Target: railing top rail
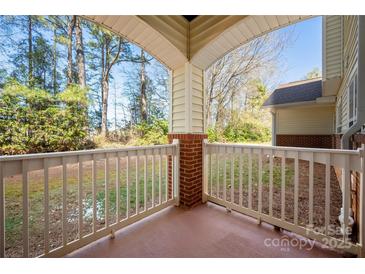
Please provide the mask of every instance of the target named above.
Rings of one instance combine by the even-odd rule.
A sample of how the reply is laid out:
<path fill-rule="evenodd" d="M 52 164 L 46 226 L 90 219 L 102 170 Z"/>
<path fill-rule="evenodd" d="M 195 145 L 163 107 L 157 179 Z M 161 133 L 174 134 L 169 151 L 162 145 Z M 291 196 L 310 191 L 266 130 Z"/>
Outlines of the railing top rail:
<path fill-rule="evenodd" d="M 294 147 L 277 146 L 263 145 L 250 144 L 250 145 L 245 144 L 229 143 L 206 143 L 206 145 L 211 146 L 223 146 L 230 147 L 259 149 L 265 149 L 281 151 L 286 151 L 307 152 L 324 153 L 339 154 L 356 155 L 360 155 L 362 150 L 362 148 L 355 150 L 333 149 L 314 148 Z"/>
<path fill-rule="evenodd" d="M 61 152 L 39 153 L 30 154 L 12 155 L 0 156 L 0 162 L 4 161 L 23 160 L 34 159 L 45 158 L 64 157 L 71 156 L 88 155 L 92 154 L 113 153 L 133 151 L 147 150 L 151 149 L 155 150 L 157 149 L 170 148 L 178 145 L 174 143 L 172 144 L 161 145 L 143 146 L 135 146 L 118 148 L 98 149 L 85 150 L 71 151 Z"/>

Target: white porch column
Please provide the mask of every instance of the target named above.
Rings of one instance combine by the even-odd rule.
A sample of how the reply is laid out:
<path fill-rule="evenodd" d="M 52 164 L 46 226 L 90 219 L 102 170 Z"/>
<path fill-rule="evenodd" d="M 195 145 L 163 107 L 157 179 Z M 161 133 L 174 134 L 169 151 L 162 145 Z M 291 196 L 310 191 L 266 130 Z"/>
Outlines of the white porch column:
<path fill-rule="evenodd" d="M 204 71 L 195 66 L 188 61 L 185 65 L 171 72 L 170 79 L 171 90 L 170 93 L 170 114 L 169 129 L 170 133 L 205 133 L 204 110 Z"/>
<path fill-rule="evenodd" d="M 180 205 L 183 207 L 191 207 L 202 202 L 203 182 L 203 161 L 202 152 L 203 140 L 208 137 L 205 133 L 204 111 L 204 75 L 203 70 L 188 62 L 181 67 L 171 72 L 170 79 L 171 90 L 170 95 L 169 141 L 171 142 L 175 139 L 179 139 L 180 147 L 180 156 L 179 189 Z"/>

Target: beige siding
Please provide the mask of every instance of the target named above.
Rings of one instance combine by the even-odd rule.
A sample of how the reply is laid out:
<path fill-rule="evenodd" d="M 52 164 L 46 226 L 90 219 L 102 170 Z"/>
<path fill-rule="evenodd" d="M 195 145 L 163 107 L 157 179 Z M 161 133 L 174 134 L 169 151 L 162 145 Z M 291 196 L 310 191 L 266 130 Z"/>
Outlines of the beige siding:
<path fill-rule="evenodd" d="M 302 107 L 282 109 L 277 109 L 276 124 L 276 128 L 277 134 L 288 134 L 299 135 L 303 134 L 310 135 L 316 135 L 334 134 L 333 124 L 334 126 L 334 107 L 322 106 L 317 106 L 315 107 Z"/>
<path fill-rule="evenodd" d="M 342 117 L 341 121 L 336 121 L 336 127 L 342 126 L 342 133 L 346 132 L 349 127 L 349 113 L 348 86 L 351 79 L 352 74 L 354 70 L 357 66 L 358 46 L 358 16 L 344 16 L 343 20 L 344 22 L 344 50 L 343 54 L 344 66 L 343 80 L 340 87 L 339 91 L 337 95 L 337 105 L 338 109 L 342 112 Z M 338 98 L 342 98 L 341 100 Z"/>
<path fill-rule="evenodd" d="M 200 133 L 204 132 L 204 114 L 203 75 L 203 71 L 190 64 L 186 64 L 186 65 L 172 72 L 172 99 L 171 130 L 175 133 Z"/>
<path fill-rule="evenodd" d="M 324 77 L 325 79 L 329 79 L 342 76 L 342 63 L 343 42 L 343 35 L 342 20 L 343 16 L 325 16 L 323 21 L 324 27 L 324 41 L 323 39 L 324 47 L 324 60 L 325 64 Z"/>

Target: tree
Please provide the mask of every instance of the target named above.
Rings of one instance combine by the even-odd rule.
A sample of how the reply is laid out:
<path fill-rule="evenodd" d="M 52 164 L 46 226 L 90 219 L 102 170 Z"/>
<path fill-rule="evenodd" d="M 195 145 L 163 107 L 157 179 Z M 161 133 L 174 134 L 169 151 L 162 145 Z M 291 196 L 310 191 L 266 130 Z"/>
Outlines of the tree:
<path fill-rule="evenodd" d="M 145 70 L 145 66 L 146 60 L 144 55 L 144 51 L 145 50 L 141 49 L 140 62 L 141 62 L 140 77 L 140 112 L 141 122 L 145 123 L 146 121 L 147 123 L 147 101 L 146 86 L 147 78 L 146 80 Z"/>
<path fill-rule="evenodd" d="M 278 65 L 282 51 L 288 45 L 289 37 L 287 34 L 273 34 L 271 33 L 258 38 L 247 44 L 238 48 L 220 59 L 209 68 L 206 73 L 207 84 L 206 88 L 207 102 L 206 120 L 208 121 L 208 126 L 214 126 L 222 128 L 231 119 L 234 109 L 244 109 L 250 86 L 253 80 L 269 77 L 278 72 Z"/>
<path fill-rule="evenodd" d="M 75 16 L 70 16 L 66 18 L 68 18 L 67 29 L 68 48 L 67 57 L 67 85 L 71 85 L 73 82 L 73 62 L 72 58 L 73 54 L 72 55 L 73 41 L 73 32 L 75 24 Z"/>
<path fill-rule="evenodd" d="M 94 25 L 89 25 L 91 34 L 93 37 L 93 41 L 88 45 L 94 50 L 92 58 L 98 62 L 93 64 L 93 69 L 100 71 L 101 104 L 101 126 L 100 132 L 103 137 L 107 137 L 108 127 L 108 108 L 109 88 L 110 80 L 112 76 L 111 71 L 114 66 L 124 59 L 119 57 L 121 57 L 123 52 L 128 52 L 127 47 L 127 43 L 120 37 L 113 35 L 110 31 L 103 29 L 98 26 Z"/>
<path fill-rule="evenodd" d="M 86 81 L 85 60 L 84 51 L 83 36 L 80 17 L 76 16 L 75 17 L 75 26 L 76 46 L 76 56 L 78 71 L 78 82 L 81 87 L 84 88 L 86 87 Z"/>
<path fill-rule="evenodd" d="M 306 80 L 313 79 L 321 77 L 321 73 L 319 69 L 320 68 L 315 67 L 317 68 L 314 68 L 306 74 L 305 78 L 304 79 Z"/>

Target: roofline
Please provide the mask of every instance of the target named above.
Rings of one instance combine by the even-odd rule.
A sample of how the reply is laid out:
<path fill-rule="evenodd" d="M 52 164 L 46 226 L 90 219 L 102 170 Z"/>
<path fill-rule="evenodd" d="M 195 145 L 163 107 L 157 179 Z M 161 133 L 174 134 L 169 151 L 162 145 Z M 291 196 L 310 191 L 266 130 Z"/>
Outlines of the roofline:
<path fill-rule="evenodd" d="M 316 99 L 317 100 L 306 101 L 291 103 L 280 104 L 274 105 L 270 105 L 262 106 L 262 108 L 267 109 L 285 108 L 288 107 L 288 108 L 292 107 L 309 105 L 313 105 L 324 106 L 322 105 L 330 106 L 336 104 L 333 102 L 320 102 Z M 321 98 L 320 96 L 319 98 Z"/>
<path fill-rule="evenodd" d="M 304 85 L 305 84 L 320 81 L 324 82 L 322 77 L 318 77 L 316 78 L 301 80 L 299 80 L 282 84 L 279 85 L 277 89 L 274 90 L 279 90 L 285 88 L 292 87 L 300 85 Z"/>

